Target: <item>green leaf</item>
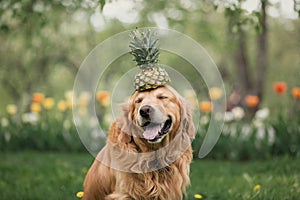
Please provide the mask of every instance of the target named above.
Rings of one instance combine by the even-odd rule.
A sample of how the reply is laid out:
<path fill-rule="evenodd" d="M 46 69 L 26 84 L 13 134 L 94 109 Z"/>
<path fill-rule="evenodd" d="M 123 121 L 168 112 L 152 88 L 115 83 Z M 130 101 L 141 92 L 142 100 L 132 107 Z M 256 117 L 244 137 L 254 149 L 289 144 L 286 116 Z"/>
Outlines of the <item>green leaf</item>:
<path fill-rule="evenodd" d="M 9 26 L 6 24 L 2 24 L 0 27 L 1 32 L 8 33 L 9 31 Z"/>
<path fill-rule="evenodd" d="M 238 25 L 234 25 L 232 28 L 232 32 L 235 33 L 237 33 L 239 28 Z"/>
<path fill-rule="evenodd" d="M 106 2 L 106 0 L 99 0 L 100 8 L 102 12 L 104 6 Z"/>

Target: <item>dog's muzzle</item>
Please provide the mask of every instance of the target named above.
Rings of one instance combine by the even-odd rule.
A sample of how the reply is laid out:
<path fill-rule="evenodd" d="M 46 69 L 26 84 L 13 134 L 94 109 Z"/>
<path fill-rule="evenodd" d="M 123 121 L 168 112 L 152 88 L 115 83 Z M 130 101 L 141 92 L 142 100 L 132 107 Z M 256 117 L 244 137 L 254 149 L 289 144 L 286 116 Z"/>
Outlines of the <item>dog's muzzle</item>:
<path fill-rule="evenodd" d="M 164 137 L 169 131 L 171 127 L 172 123 L 172 119 L 171 116 L 166 116 L 166 114 L 161 112 L 159 108 L 150 106 L 148 105 L 143 105 L 139 110 L 139 121 L 138 119 L 140 126 L 144 129 L 143 136 L 150 143 L 156 143 L 161 142 Z"/>

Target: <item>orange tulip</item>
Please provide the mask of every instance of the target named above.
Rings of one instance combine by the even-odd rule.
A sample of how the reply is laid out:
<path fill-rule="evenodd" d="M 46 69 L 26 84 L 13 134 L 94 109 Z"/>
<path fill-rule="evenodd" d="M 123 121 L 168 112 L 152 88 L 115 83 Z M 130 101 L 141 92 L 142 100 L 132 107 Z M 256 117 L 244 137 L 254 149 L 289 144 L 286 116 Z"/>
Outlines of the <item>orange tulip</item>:
<path fill-rule="evenodd" d="M 300 87 L 294 87 L 292 90 L 292 95 L 296 100 L 300 100 Z"/>
<path fill-rule="evenodd" d="M 42 103 L 44 100 L 44 95 L 41 93 L 34 93 L 32 96 L 32 101 L 36 103 Z"/>
<path fill-rule="evenodd" d="M 278 94 L 282 94 L 286 91 L 287 87 L 286 82 L 274 82 L 273 84 L 273 88 L 276 93 Z"/>
<path fill-rule="evenodd" d="M 99 91 L 96 95 L 97 100 L 101 103 L 101 105 L 105 106 L 105 107 L 109 105 L 110 97 L 110 96 L 109 92 L 105 91 Z"/>
<path fill-rule="evenodd" d="M 260 101 L 258 96 L 254 95 L 247 95 L 245 98 L 246 105 L 249 107 L 254 107 L 258 105 L 259 101 Z"/>
<path fill-rule="evenodd" d="M 213 106 L 211 102 L 209 101 L 204 101 L 200 102 L 199 108 L 200 106 L 200 111 L 208 113 L 212 111 Z"/>

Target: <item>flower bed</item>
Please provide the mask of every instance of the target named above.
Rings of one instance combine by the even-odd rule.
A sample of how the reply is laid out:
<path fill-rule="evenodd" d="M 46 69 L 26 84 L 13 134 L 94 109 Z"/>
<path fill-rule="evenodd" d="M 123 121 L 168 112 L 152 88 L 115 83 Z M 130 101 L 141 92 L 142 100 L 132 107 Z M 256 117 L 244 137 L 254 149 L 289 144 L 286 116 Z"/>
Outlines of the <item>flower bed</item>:
<path fill-rule="evenodd" d="M 300 88 L 294 86 L 291 90 L 290 99 L 292 103 L 288 105 L 282 105 L 275 109 L 270 110 L 266 107 L 256 110 L 260 100 L 257 96 L 251 94 L 246 96 L 241 100 L 242 104 L 233 106 L 225 112 L 223 131 L 215 147 L 209 155 L 210 158 L 237 160 L 260 159 L 264 159 L 276 155 L 280 155 L 287 154 L 293 156 L 299 156 L 300 148 Z M 0 151 L 24 150 L 25 149 L 49 151 L 47 150 L 64 151 L 84 151 L 85 149 L 80 140 L 73 122 L 72 113 L 72 109 L 77 109 L 78 113 L 83 116 L 87 114 L 87 107 L 91 101 L 92 95 L 87 92 L 83 92 L 76 98 L 72 99 L 73 94 L 69 90 L 63 99 L 56 100 L 41 93 L 36 93 L 32 95 L 30 104 L 23 107 L 18 107 L 13 104 L 9 104 L 5 113 L 0 116 Z M 86 130 L 96 136 L 96 127 L 99 123 L 106 131 L 113 120 L 109 111 L 110 99 L 110 93 L 106 91 L 99 91 L 96 95 L 96 107 L 97 119 L 88 120 Z M 218 117 L 216 113 L 211 112 L 214 106 L 213 101 L 205 100 L 198 103 L 196 99 L 189 99 L 195 103 L 200 114 L 199 125 L 195 140 L 193 141 L 194 155 L 197 157 L 211 119 Z M 288 92 L 286 83 L 279 82 L 273 84 L 274 90 L 279 99 Z M 216 100 L 223 96 L 222 91 L 217 88 L 212 88 L 209 92 L 210 100 Z"/>

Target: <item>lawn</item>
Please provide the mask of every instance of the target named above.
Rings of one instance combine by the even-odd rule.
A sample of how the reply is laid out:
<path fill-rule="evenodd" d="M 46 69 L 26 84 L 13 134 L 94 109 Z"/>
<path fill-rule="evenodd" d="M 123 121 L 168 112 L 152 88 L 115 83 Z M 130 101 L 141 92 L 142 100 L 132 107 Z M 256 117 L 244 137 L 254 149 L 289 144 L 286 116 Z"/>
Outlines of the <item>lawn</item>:
<path fill-rule="evenodd" d="M 188 199 L 195 199 L 194 194 L 201 194 L 204 199 L 297 199 L 300 195 L 300 188 L 298 184 L 300 180 L 300 158 L 296 159 L 292 159 L 287 157 L 282 157 L 264 161 L 234 162 L 205 160 L 196 160 L 192 163 L 191 170 L 191 180 L 192 184 L 188 189 Z M 88 153 L 54 153 L 28 152 L 6 153 L 1 152 L 0 155 L 0 200 L 38 200 L 42 199 L 57 200 L 61 199 L 68 200 L 77 199 L 76 192 L 82 190 L 82 183 L 86 172 L 93 159 Z M 260 190 L 254 192 L 255 185 L 261 185 Z"/>

